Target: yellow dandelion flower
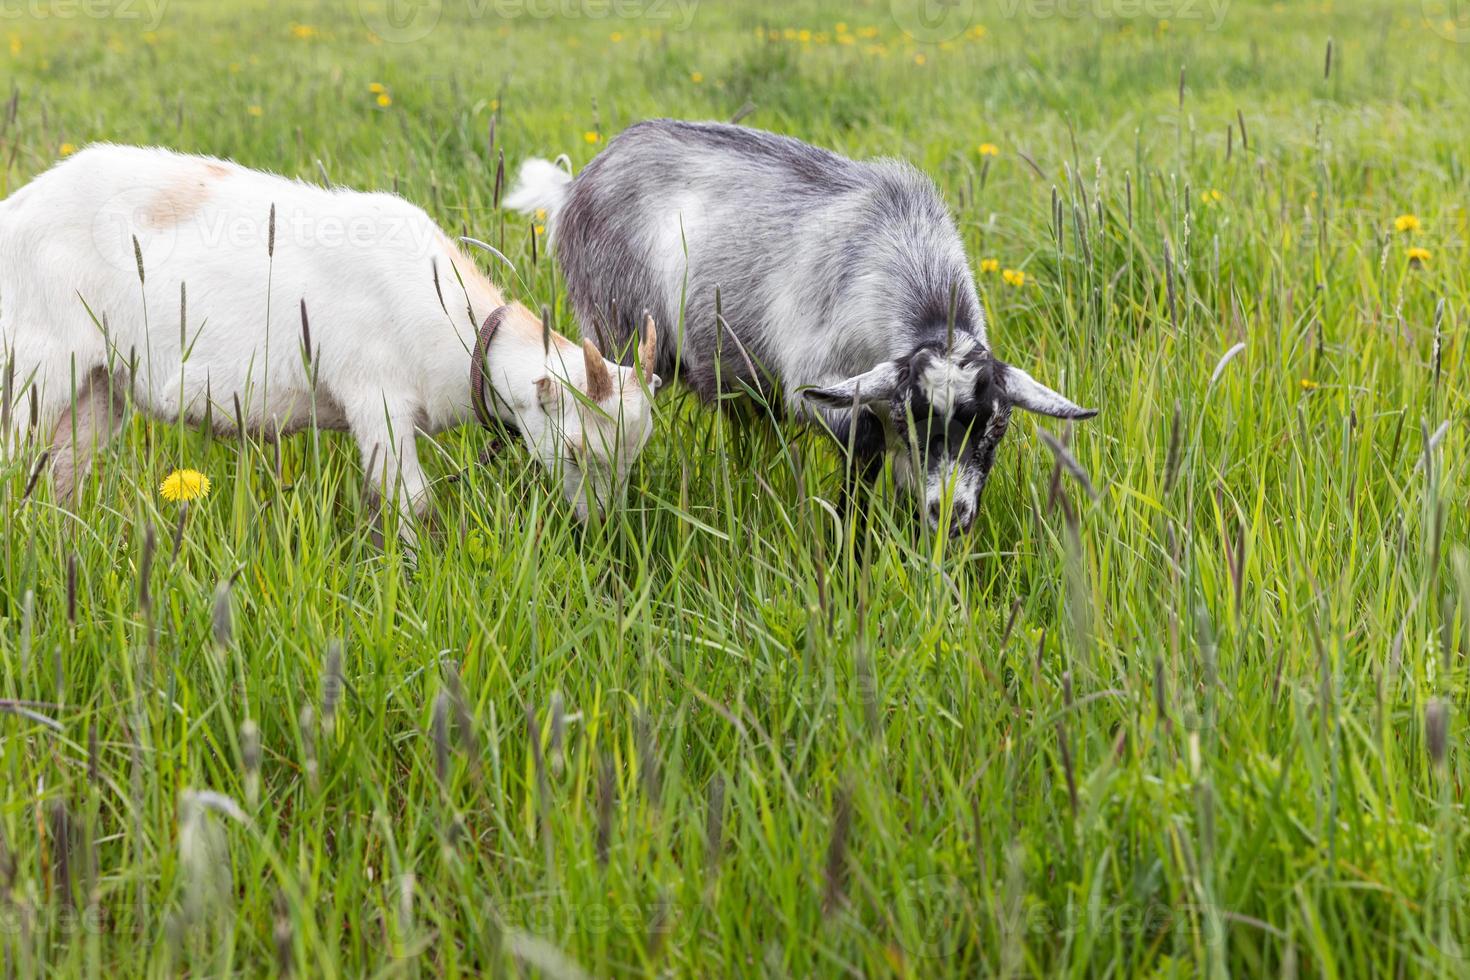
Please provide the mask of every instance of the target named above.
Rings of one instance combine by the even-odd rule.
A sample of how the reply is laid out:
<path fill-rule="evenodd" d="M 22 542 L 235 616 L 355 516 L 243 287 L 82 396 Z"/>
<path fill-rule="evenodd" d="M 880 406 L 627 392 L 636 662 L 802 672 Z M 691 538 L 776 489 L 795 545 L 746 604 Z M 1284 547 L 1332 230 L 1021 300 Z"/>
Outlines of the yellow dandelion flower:
<path fill-rule="evenodd" d="M 691 82 L 695 84 L 701 84 L 704 80 L 703 72 L 693 71 L 690 75 Z"/>
<path fill-rule="evenodd" d="M 259 105 L 249 105 L 246 111 L 250 116 L 258 118 L 263 116 L 263 108 Z"/>
<path fill-rule="evenodd" d="M 311 25 L 294 23 L 290 25 L 291 34 L 297 39 L 306 40 L 312 39 L 318 35 L 317 29 Z"/>
<path fill-rule="evenodd" d="M 22 41 L 19 35 L 13 33 L 9 35 L 9 51 L 12 56 L 19 56 L 23 48 Z"/>
<path fill-rule="evenodd" d="M 500 110 L 501 104 L 499 99 L 493 99 L 490 103 L 490 108 L 492 112 L 497 112 Z"/>
<path fill-rule="evenodd" d="M 1223 198 L 1222 192 L 1217 189 L 1212 189 L 1202 192 L 1201 197 L 1202 203 L 1211 204 L 1220 202 Z"/>
<path fill-rule="evenodd" d="M 613 43 L 620 43 L 623 39 L 623 33 L 614 30 L 609 36 L 609 40 Z"/>
<path fill-rule="evenodd" d="M 999 260 L 992 258 L 982 259 L 980 264 L 980 268 L 983 273 L 988 273 L 992 274 L 1000 270 Z"/>
<path fill-rule="evenodd" d="M 1422 224 L 1419 218 L 1413 214 L 1407 213 L 1398 216 L 1395 220 L 1394 225 L 1396 231 L 1402 233 L 1413 233 L 1422 230 Z"/>
<path fill-rule="evenodd" d="M 837 22 L 835 25 L 836 32 L 840 34 L 848 32 L 848 25 L 844 22 Z"/>
<path fill-rule="evenodd" d="M 1410 264 L 1417 267 L 1428 264 L 1432 257 L 1432 253 L 1427 248 L 1419 247 L 1412 247 L 1407 250 L 1406 254 Z"/>
<path fill-rule="evenodd" d="M 1306 391 L 1316 390 L 1319 386 L 1318 382 L 1309 378 L 1304 377 L 1300 379 L 1299 384 L 1301 390 Z"/>
<path fill-rule="evenodd" d="M 386 87 L 381 82 L 371 82 L 368 87 L 369 92 L 373 94 L 381 94 L 386 91 Z"/>
<path fill-rule="evenodd" d="M 793 41 L 797 39 L 797 33 L 795 29 L 791 28 L 785 28 L 782 32 L 783 39 L 787 41 Z"/>
<path fill-rule="evenodd" d="M 987 28 L 981 25 L 976 25 L 966 31 L 966 37 L 973 40 L 978 40 L 984 38 L 987 33 Z"/>
<path fill-rule="evenodd" d="M 547 218 L 547 211 L 543 208 L 537 208 L 534 213 L 534 220 L 543 224 Z"/>
<path fill-rule="evenodd" d="M 1002 271 L 1002 277 L 1005 282 L 1010 285 L 1019 287 L 1024 285 L 1026 281 L 1026 276 L 1023 270 L 1006 269 Z"/>
<path fill-rule="evenodd" d="M 190 469 L 182 469 L 171 472 L 160 485 L 159 492 L 165 499 L 175 502 L 186 502 L 199 498 L 207 497 L 211 488 L 211 483 L 207 476 L 201 472 Z"/>
<path fill-rule="evenodd" d="M 539 237 L 544 234 L 545 226 L 539 224 L 533 226 L 533 230 L 535 235 Z"/>
<path fill-rule="evenodd" d="M 150 31 L 143 33 L 142 37 L 143 41 L 150 46 L 155 46 L 158 42 L 158 36 L 155 32 Z"/>
<path fill-rule="evenodd" d="M 584 134 L 584 140 L 589 144 L 595 144 L 599 142 L 601 138 L 599 133 L 595 131 L 586 131 Z"/>
<path fill-rule="evenodd" d="M 231 74 L 238 74 L 241 70 L 241 66 L 239 62 L 232 62 L 228 65 L 228 69 Z"/>
<path fill-rule="evenodd" d="M 865 39 L 869 39 L 877 37 L 879 33 L 878 27 L 867 26 L 859 30 L 858 36 Z"/>
<path fill-rule="evenodd" d="M 77 147 L 73 144 L 69 142 L 63 142 L 59 149 L 59 155 L 64 158 L 69 156 L 76 152 Z"/>
<path fill-rule="evenodd" d="M 917 53 L 914 58 L 914 63 L 919 66 L 925 65 L 927 61 L 927 57 L 922 53 Z"/>
<path fill-rule="evenodd" d="M 802 43 L 810 43 L 812 39 L 812 32 L 808 29 L 800 29 L 797 34 L 797 39 Z"/>
<path fill-rule="evenodd" d="M 998 145 L 987 142 L 979 145 L 978 150 L 979 155 L 983 157 L 990 157 L 997 156 L 999 152 Z"/>
<path fill-rule="evenodd" d="M 385 108 L 392 105 L 392 98 L 388 93 L 384 92 L 377 95 L 376 100 L 377 105 Z"/>

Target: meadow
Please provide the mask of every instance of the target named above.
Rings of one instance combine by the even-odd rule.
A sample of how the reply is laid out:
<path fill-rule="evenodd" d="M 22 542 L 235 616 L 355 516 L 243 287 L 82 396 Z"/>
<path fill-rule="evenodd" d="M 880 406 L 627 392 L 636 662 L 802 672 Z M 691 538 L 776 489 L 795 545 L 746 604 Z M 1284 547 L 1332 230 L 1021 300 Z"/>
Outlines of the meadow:
<path fill-rule="evenodd" d="M 987 308 L 995 350 L 1102 414 L 1070 430 L 1028 418 L 1011 427 L 972 533 L 954 541 L 927 531 L 885 475 L 859 527 L 836 507 L 843 461 L 821 436 L 736 403 L 714 412 L 674 384 L 658 396 L 658 427 L 615 519 L 582 528 L 523 449 L 470 427 L 422 444 L 437 511 L 414 560 L 377 527 L 350 439 L 306 432 L 273 444 L 132 417 L 74 509 L 58 503 L 30 448 L 0 471 L 0 975 L 597 975 L 1464 975 L 1470 968 L 1470 836 L 1464 798 L 1470 599 L 1467 445 L 1470 26 L 1440 1 L 958 3 L 923 13 L 905 0 L 759 3 L 264 0 L 0 3 L 0 196 L 92 140 L 171 145 L 310 180 L 401 192 L 450 229 L 495 243 L 516 268 L 484 267 L 520 301 L 551 306 L 558 330 L 578 335 L 536 222 L 496 209 L 499 163 L 565 152 L 579 168 L 631 121 L 657 116 L 743 120 L 861 157 L 902 156 L 932 174 L 956 213 Z M 208 474 L 213 491 L 183 507 L 158 493 L 165 475 L 182 466 Z"/>

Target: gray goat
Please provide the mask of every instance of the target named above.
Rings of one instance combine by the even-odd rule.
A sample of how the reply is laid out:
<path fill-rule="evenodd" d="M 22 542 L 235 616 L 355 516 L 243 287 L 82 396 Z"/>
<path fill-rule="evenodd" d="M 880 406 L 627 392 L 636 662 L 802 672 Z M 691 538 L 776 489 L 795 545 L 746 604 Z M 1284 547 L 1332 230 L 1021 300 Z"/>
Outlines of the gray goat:
<path fill-rule="evenodd" d="M 683 329 L 661 331 L 656 369 L 666 377 L 676 373 L 706 400 L 748 385 L 773 405 L 824 422 L 840 443 L 854 448 L 854 472 L 868 482 L 880 474 L 885 450 L 896 449 L 896 479 L 919 493 L 930 525 L 939 526 L 949 494 L 952 534 L 969 528 L 1013 408 L 1077 420 L 1095 415 L 991 354 L 983 314 L 960 235 L 930 179 L 900 160 L 857 162 L 797 140 L 735 125 L 653 119 L 627 128 L 574 178 L 550 161 L 526 160 L 506 205 L 527 214 L 542 209 L 584 333 L 619 346 L 634 338 L 645 316 Z"/>

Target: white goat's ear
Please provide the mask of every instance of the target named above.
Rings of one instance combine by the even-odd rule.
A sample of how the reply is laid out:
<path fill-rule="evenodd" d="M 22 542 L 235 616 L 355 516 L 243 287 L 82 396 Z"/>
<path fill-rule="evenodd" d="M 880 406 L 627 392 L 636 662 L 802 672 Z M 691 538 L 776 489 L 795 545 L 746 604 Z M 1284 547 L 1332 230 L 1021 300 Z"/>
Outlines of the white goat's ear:
<path fill-rule="evenodd" d="M 544 376 L 534 381 L 538 403 L 544 408 L 548 408 L 557 402 L 560 396 L 560 386 L 556 380 L 548 376 Z"/>
<path fill-rule="evenodd" d="M 869 371 L 829 386 L 806 388 L 802 394 L 808 402 L 832 409 L 850 408 L 856 400 L 859 405 L 891 399 L 898 386 L 899 370 L 895 362 L 889 361 L 880 364 Z"/>
<path fill-rule="evenodd" d="M 1038 381 L 1022 369 L 1007 364 L 1002 366 L 999 376 L 1008 401 L 1014 406 L 1037 414 L 1064 419 L 1088 419 L 1098 414 L 1098 410 L 1083 408 Z"/>

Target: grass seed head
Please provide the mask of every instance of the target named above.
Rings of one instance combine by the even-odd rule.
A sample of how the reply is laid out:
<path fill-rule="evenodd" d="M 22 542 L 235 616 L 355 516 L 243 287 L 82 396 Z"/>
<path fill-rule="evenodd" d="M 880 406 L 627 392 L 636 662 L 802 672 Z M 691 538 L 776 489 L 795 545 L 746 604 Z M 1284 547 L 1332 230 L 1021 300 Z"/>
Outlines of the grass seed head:
<path fill-rule="evenodd" d="M 845 900 L 845 888 L 847 869 L 847 850 L 851 819 L 851 791 L 845 786 L 838 791 L 834 804 L 834 812 L 831 824 L 831 831 L 824 869 L 824 884 L 823 915 L 830 916 Z"/>
<path fill-rule="evenodd" d="M 274 904 L 273 939 L 277 976 L 287 980 L 293 975 L 295 966 L 294 937 L 289 905 L 284 892 L 278 890 Z"/>
<path fill-rule="evenodd" d="M 343 687 L 342 664 L 342 644 L 340 640 L 334 640 L 329 643 L 322 679 L 322 708 L 324 724 L 329 731 L 334 729 Z"/>
<path fill-rule="evenodd" d="M 449 718 L 450 704 L 447 692 L 442 690 L 436 696 L 433 706 L 431 721 L 431 735 L 433 744 L 435 776 L 442 788 L 447 785 L 450 755 L 449 726 Z"/>
<path fill-rule="evenodd" d="M 317 787 L 319 770 L 316 750 L 317 728 L 315 716 L 311 704 L 302 706 L 299 716 L 299 730 L 303 748 L 303 768 L 306 776 L 308 788 L 314 792 Z"/>
<path fill-rule="evenodd" d="M 65 908 L 74 908 L 74 859 L 77 842 L 73 819 L 64 800 L 60 798 L 51 800 L 47 808 L 47 834 L 51 850 L 54 887 Z"/>
<path fill-rule="evenodd" d="M 225 579 L 218 583 L 215 589 L 212 601 L 211 612 L 212 637 L 216 646 L 220 649 L 228 648 L 232 640 L 232 615 L 230 598 L 231 592 L 231 579 Z"/>
<path fill-rule="evenodd" d="M 243 769 L 247 802 L 252 810 L 255 808 L 259 794 L 262 751 L 260 730 L 254 721 L 247 718 L 242 725 L 240 730 L 241 760 Z"/>
<path fill-rule="evenodd" d="M 705 852 L 706 873 L 712 875 L 717 870 L 723 850 L 723 828 L 725 793 L 725 781 L 722 774 L 716 772 L 709 785 L 706 821 Z"/>
<path fill-rule="evenodd" d="M 604 755 L 599 773 L 597 800 L 597 820 L 596 853 L 599 866 L 605 868 L 608 862 L 610 846 L 612 814 L 615 803 L 616 789 L 616 777 L 612 756 Z"/>
<path fill-rule="evenodd" d="M 1426 746 L 1429 757 L 1433 765 L 1437 768 L 1443 767 L 1447 754 L 1448 712 L 1447 702 L 1440 698 L 1433 698 L 1426 704 L 1424 721 Z"/>

